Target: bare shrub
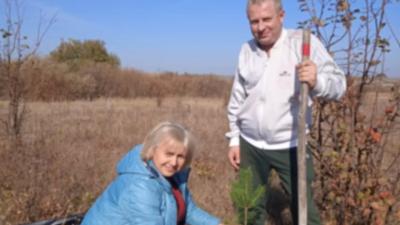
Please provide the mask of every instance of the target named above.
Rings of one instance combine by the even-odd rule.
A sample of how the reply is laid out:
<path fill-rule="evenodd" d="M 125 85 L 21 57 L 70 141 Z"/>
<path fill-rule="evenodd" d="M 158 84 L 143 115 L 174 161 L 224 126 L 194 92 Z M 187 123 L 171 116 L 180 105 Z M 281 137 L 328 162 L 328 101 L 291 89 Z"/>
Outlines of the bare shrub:
<path fill-rule="evenodd" d="M 0 5 L 4 8 L 4 22 L 0 30 L 0 81 L 5 82 L 1 84 L 6 88 L 6 97 L 9 101 L 8 114 L 5 119 L 1 118 L 0 119 L 4 128 L 8 133 L 9 138 L 12 139 L 13 149 L 17 148 L 20 141 L 20 134 L 23 124 L 25 112 L 24 97 L 22 75 L 22 66 L 30 57 L 34 56 L 42 41 L 45 33 L 54 22 L 55 17 L 51 18 L 46 25 L 44 22 L 42 17 L 37 30 L 37 37 L 30 48 L 27 36 L 23 36 L 23 18 L 22 14 L 23 8 L 22 2 L 18 0 L 3 0 Z M 39 29 L 44 25 L 44 30 Z"/>
<path fill-rule="evenodd" d="M 383 31 L 392 21 L 388 21 L 385 15 L 385 11 L 390 4 L 397 4 L 392 1 L 350 1 L 342 0 L 338 1 L 322 0 L 317 2 L 298 0 L 301 10 L 309 15 L 309 19 L 299 24 L 312 27 L 314 34 L 319 37 L 344 70 L 347 76 L 348 90 L 342 101 L 338 102 L 315 101 L 314 120 L 310 141 L 313 147 L 317 166 L 316 199 L 324 220 L 331 224 L 391 224 L 399 220 L 399 206 L 395 199 L 399 197 L 398 180 L 400 173 L 396 165 L 400 162 L 400 153 L 393 151 L 400 146 L 388 144 L 394 135 L 398 135 L 399 107 L 400 101 L 398 91 L 394 90 L 397 85 L 392 83 L 388 89 L 382 82 L 385 55 L 389 50 L 389 40 Z M 382 66 L 382 71 L 377 70 Z"/>

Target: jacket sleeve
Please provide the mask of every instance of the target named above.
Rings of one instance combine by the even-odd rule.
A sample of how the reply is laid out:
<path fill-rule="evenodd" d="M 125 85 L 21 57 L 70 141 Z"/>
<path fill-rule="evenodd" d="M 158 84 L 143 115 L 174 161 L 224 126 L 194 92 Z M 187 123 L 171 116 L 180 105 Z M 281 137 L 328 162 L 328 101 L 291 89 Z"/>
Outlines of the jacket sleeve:
<path fill-rule="evenodd" d="M 339 67 L 335 62 L 331 56 L 327 51 L 321 42 L 313 35 L 311 37 L 311 47 L 312 49 L 311 54 L 311 58 L 313 62 L 317 64 L 317 81 L 316 86 L 312 89 L 311 94 L 312 96 L 321 97 L 328 99 L 332 99 L 337 100 L 341 98 L 344 94 L 346 90 L 346 78 L 343 71 Z"/>
<path fill-rule="evenodd" d="M 239 137 L 240 131 L 237 123 L 238 121 L 238 115 L 240 108 L 244 101 L 246 97 L 246 95 L 244 87 L 244 81 L 241 77 L 239 68 L 238 67 L 235 74 L 232 88 L 229 102 L 227 108 L 228 115 L 228 119 L 230 131 L 226 133 L 226 136 L 229 140 L 229 146 L 239 146 Z"/>
<path fill-rule="evenodd" d="M 192 225 L 216 225 L 220 224 L 220 220 L 217 218 L 211 215 L 202 209 L 198 207 L 192 199 L 191 195 L 188 189 L 186 187 L 186 204 L 187 208 L 186 219 L 186 223 Z"/>
<path fill-rule="evenodd" d="M 160 210 L 160 206 L 162 202 L 161 196 L 155 185 L 146 185 L 146 183 L 138 181 L 133 185 L 131 185 L 125 189 L 123 191 L 119 197 L 119 204 L 122 210 L 126 215 L 128 222 L 127 224 L 134 225 L 163 225 L 164 221 Z"/>

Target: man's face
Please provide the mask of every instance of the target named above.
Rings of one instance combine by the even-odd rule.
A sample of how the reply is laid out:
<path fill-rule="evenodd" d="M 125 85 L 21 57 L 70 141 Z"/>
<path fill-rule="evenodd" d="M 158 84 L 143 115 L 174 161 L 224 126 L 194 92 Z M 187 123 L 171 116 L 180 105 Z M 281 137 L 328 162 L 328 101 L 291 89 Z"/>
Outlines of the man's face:
<path fill-rule="evenodd" d="M 250 25 L 251 31 L 254 37 L 262 48 L 267 51 L 271 48 L 278 39 L 281 33 L 284 15 L 284 11 L 276 9 L 274 1 L 266 1 L 259 4 L 253 4 L 248 7 L 248 18 Z"/>

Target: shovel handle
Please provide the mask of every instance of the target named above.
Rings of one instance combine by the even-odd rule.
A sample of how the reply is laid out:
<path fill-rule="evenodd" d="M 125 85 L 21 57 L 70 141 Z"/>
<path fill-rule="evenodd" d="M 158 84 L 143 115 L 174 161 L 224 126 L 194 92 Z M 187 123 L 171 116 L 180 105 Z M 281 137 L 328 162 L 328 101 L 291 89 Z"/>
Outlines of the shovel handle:
<path fill-rule="evenodd" d="M 297 157 L 298 179 L 298 225 L 307 225 L 307 190 L 306 163 L 306 119 L 308 100 L 308 96 L 309 88 L 308 83 L 302 82 L 300 88 L 300 108 L 298 120 L 298 142 Z M 303 62 L 309 59 L 310 55 L 310 30 L 306 29 L 303 30 L 302 51 L 302 60 Z"/>

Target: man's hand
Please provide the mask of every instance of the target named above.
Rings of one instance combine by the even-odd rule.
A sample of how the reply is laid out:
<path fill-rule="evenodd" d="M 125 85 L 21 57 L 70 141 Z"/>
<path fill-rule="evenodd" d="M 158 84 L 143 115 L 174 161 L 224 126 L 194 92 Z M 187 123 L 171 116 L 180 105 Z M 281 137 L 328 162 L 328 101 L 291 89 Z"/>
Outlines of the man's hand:
<path fill-rule="evenodd" d="M 310 60 L 308 60 L 306 61 L 301 63 L 296 66 L 298 77 L 301 82 L 305 82 L 309 85 L 310 89 L 313 89 L 315 87 L 317 80 L 317 67 L 315 63 Z"/>
<path fill-rule="evenodd" d="M 240 160 L 240 150 L 239 146 L 232 146 L 234 147 L 230 147 L 229 151 L 228 156 L 230 163 L 235 170 L 235 171 L 239 170 Z"/>

